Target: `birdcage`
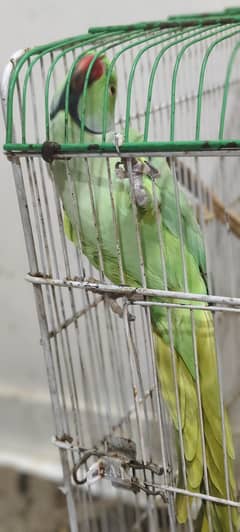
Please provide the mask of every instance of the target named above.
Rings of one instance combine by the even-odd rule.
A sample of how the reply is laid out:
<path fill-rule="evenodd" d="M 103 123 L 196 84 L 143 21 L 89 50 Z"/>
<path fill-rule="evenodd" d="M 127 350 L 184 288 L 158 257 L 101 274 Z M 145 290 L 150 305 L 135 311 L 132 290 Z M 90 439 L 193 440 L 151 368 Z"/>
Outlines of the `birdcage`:
<path fill-rule="evenodd" d="M 53 442 L 59 449 L 71 531 L 152 531 L 198 530 L 200 511 L 206 512 L 209 531 L 237 531 L 236 513 L 240 505 L 238 499 L 240 443 L 239 422 L 240 393 L 239 378 L 240 246 L 240 187 L 238 178 L 240 147 L 240 10 L 234 9 L 218 13 L 172 17 L 166 20 L 112 27 L 90 28 L 87 34 L 20 51 L 13 55 L 4 73 L 1 92 L 6 128 L 5 152 L 12 166 L 29 263 L 28 281 L 34 290 L 53 412 Z M 198 483 L 191 482 L 191 468 L 197 455 L 200 463 L 201 478 Z M 227 406 L 237 459 L 233 461 L 227 418 L 223 411 Z M 177 499 L 182 496 L 185 519 L 177 517 Z M 211 340 L 199 324 L 198 315 L 209 323 Z M 98 81 L 99 88 L 94 98 L 89 94 Z M 214 358 L 208 364 L 207 344 Z M 203 241 L 207 260 L 204 268 Z M 232 490 L 234 474 L 237 488 Z M 116 99 L 115 114 L 111 102 Z M 211 374 L 216 387 L 211 387 Z"/>

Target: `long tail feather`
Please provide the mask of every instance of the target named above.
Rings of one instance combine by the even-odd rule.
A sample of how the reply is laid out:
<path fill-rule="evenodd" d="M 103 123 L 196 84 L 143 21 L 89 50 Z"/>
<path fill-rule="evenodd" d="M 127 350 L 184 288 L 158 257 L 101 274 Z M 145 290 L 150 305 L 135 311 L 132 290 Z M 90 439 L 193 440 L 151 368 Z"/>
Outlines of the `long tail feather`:
<path fill-rule="evenodd" d="M 231 432 L 226 411 L 224 417 L 226 449 L 226 459 L 228 472 L 229 486 L 228 492 L 226 486 L 222 427 L 217 366 L 212 317 L 209 312 L 198 310 L 195 322 L 196 330 L 202 414 L 204 434 L 204 445 L 206 460 L 209 494 L 214 497 L 236 499 L 236 487 L 233 468 L 234 451 Z M 163 397 L 167 404 L 169 411 L 178 434 L 178 439 L 182 435 L 186 476 L 186 482 L 184 486 L 182 466 L 179 472 L 179 481 L 181 489 L 185 487 L 192 492 L 206 492 L 206 485 L 204 477 L 204 468 L 202 439 L 200 427 L 200 418 L 196 384 L 181 356 L 176 353 L 172 355 L 170 347 L 156 331 L 157 327 L 153 324 L 154 328 L 158 376 Z M 195 524 L 195 529 L 204 532 L 209 532 L 209 512 L 214 532 L 237 532 L 239 528 L 239 515 L 236 508 L 214 503 L 209 503 L 208 512 L 206 503 L 203 503 L 199 517 Z M 184 495 L 177 495 L 176 500 L 176 514 L 178 522 L 184 524 L 188 518 L 188 504 L 191 505 L 191 499 Z M 173 355 L 175 360 L 181 420 L 178 420 L 177 411 L 176 392 L 174 383 L 173 362 Z M 232 521 L 232 529 L 228 522 Z"/>

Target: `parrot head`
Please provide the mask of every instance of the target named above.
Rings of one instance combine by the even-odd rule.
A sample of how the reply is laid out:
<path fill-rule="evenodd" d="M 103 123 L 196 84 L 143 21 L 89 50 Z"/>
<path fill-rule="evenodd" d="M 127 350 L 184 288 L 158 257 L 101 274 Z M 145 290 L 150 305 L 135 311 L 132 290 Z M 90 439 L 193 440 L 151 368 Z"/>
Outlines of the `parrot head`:
<path fill-rule="evenodd" d="M 78 61 L 73 72 L 70 83 L 69 102 L 69 113 L 74 122 L 80 127 L 84 116 L 84 130 L 94 134 L 100 134 L 103 130 L 103 122 L 104 114 L 107 114 L 105 123 L 106 131 L 114 130 L 114 115 L 117 87 L 117 80 L 115 70 L 112 71 L 109 81 L 107 79 L 110 63 L 109 59 L 104 55 L 96 58 L 94 62 L 94 53 L 88 53 Z M 51 107 L 50 118 L 53 119 L 59 111 L 65 109 L 66 92 L 66 80 L 63 86 L 53 100 Z M 104 107 L 105 95 L 107 89 L 107 105 Z M 84 89 L 87 82 L 86 92 Z M 85 80 L 88 74 L 88 81 Z"/>

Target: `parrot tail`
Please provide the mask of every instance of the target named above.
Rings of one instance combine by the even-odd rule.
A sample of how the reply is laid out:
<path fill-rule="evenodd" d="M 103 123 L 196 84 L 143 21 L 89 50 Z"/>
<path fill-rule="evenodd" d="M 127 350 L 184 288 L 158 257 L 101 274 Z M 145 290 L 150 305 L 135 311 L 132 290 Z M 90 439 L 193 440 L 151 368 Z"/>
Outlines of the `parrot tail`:
<path fill-rule="evenodd" d="M 170 345 L 163 340 L 159 333 L 159 328 L 152 322 L 154 333 L 157 368 L 161 391 L 174 424 L 179 442 L 179 434 L 181 430 L 184 454 L 186 485 L 183 480 L 183 469 L 178 446 L 179 462 L 178 487 L 194 492 L 206 493 L 204 474 L 203 453 L 196 383 L 180 354 L 174 353 L 178 391 L 180 415 L 180 420 L 178 419 L 175 386 Z M 228 498 L 227 494 L 225 474 L 221 416 L 216 355 L 212 317 L 209 311 L 197 310 L 194 314 L 198 360 L 205 449 L 209 495 L 220 498 Z M 237 532 L 239 528 L 239 514 L 237 508 L 211 502 L 207 504 L 203 501 L 197 518 L 194 522 L 194 528 L 196 532 L 209 532 L 209 514 L 212 524 L 212 531 L 217 532 Z M 229 484 L 229 496 L 230 500 L 236 500 L 236 487 L 233 469 L 234 451 L 231 432 L 226 411 L 224 421 Z M 185 495 L 177 494 L 176 499 L 176 515 L 178 523 L 185 524 L 188 518 L 188 510 L 193 508 L 193 498 Z M 232 521 L 232 527 L 228 522 Z"/>

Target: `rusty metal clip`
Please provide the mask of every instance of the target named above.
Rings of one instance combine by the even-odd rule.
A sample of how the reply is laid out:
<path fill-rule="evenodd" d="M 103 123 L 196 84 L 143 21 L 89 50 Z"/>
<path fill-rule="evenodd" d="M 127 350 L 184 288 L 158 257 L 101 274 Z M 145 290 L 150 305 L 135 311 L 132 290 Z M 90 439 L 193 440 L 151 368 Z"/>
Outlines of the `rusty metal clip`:
<path fill-rule="evenodd" d="M 149 495 L 154 495 L 159 494 L 163 496 L 162 492 L 157 491 L 146 482 L 140 482 L 136 475 L 136 471 L 147 471 L 155 475 L 160 476 L 164 473 L 163 467 L 153 463 L 144 464 L 136 459 L 136 443 L 129 439 L 120 437 L 112 437 L 104 441 L 104 448 L 100 450 L 96 448 L 85 450 L 78 464 L 75 465 L 72 471 L 73 478 L 76 484 L 81 485 L 86 483 L 90 485 L 103 478 L 111 481 L 114 487 L 122 488 L 133 491 L 135 493 L 142 491 Z M 88 469 L 84 477 L 80 479 L 78 473 L 80 468 L 92 457 L 98 458 Z M 132 476 L 129 475 L 131 470 Z"/>

